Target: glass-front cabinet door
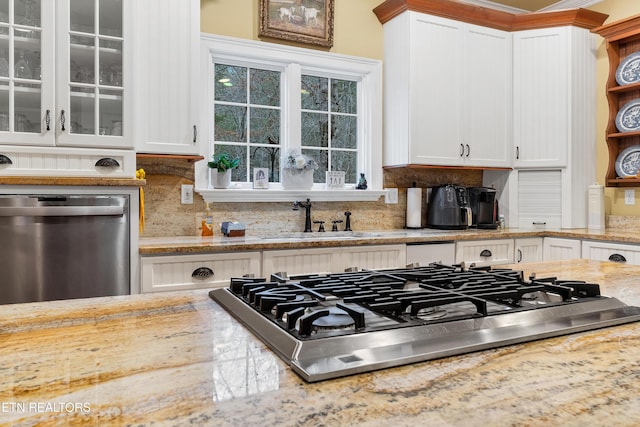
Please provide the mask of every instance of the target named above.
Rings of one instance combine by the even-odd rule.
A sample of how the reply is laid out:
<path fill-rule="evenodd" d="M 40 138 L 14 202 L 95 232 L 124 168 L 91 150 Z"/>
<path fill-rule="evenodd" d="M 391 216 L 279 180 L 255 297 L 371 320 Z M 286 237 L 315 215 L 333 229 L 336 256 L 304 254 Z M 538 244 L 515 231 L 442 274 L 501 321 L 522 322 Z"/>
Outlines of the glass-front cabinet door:
<path fill-rule="evenodd" d="M 54 104 L 53 69 L 54 53 L 54 2 L 46 0 L 0 0 L 0 143 L 17 144 L 52 145 L 56 142 L 53 128 Z"/>
<path fill-rule="evenodd" d="M 56 123 L 57 144 L 66 146 L 127 147 L 133 146 L 128 133 L 130 124 L 126 119 L 126 113 L 129 108 L 127 97 L 124 90 L 127 79 L 124 73 L 128 65 L 125 51 L 127 30 L 125 23 L 126 13 L 123 9 L 123 0 L 69 0 L 58 2 L 57 20 L 56 97 L 58 109 L 56 113 Z"/>

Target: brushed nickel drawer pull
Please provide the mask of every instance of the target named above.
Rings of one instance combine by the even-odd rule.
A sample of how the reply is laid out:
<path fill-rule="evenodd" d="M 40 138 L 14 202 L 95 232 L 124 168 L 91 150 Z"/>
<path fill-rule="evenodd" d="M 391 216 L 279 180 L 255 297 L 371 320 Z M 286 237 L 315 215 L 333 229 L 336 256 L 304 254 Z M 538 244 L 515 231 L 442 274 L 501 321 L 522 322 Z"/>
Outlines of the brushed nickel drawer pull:
<path fill-rule="evenodd" d="M 490 250 L 486 249 L 480 253 L 481 258 L 482 257 L 490 257 L 492 256 L 492 252 Z"/>
<path fill-rule="evenodd" d="M 198 268 L 197 268 L 193 271 L 191 276 L 196 279 L 201 280 L 206 280 L 214 276 L 214 272 L 211 268 L 205 267 L 200 267 Z"/>

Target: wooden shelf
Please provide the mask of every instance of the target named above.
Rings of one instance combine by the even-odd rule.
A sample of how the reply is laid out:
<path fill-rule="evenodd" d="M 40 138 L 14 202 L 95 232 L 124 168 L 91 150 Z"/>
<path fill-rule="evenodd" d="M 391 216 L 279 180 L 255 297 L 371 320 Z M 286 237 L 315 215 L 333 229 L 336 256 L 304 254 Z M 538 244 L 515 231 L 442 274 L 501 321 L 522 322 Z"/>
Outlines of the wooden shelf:
<path fill-rule="evenodd" d="M 636 177 L 630 178 L 619 178 L 615 170 L 615 163 L 620 153 L 627 148 L 634 145 L 640 144 L 640 131 L 626 132 L 619 132 L 615 124 L 618 111 L 630 100 L 640 97 L 640 83 L 634 83 L 620 86 L 616 80 L 616 73 L 620 63 L 631 54 L 640 51 L 640 14 L 631 17 L 595 28 L 590 31 L 605 38 L 609 64 L 609 74 L 606 85 L 606 91 L 609 108 L 609 116 L 607 124 L 606 139 L 609 155 L 607 172 L 605 178 L 605 186 L 610 187 L 640 187 L 640 178 Z"/>
<path fill-rule="evenodd" d="M 607 133 L 607 138 L 615 139 L 626 138 L 637 136 L 640 136 L 640 131 L 635 131 L 631 132 L 619 132 L 608 134 Z"/>
<path fill-rule="evenodd" d="M 640 90 L 640 83 L 632 83 L 634 84 L 630 84 L 622 86 L 614 86 L 607 89 L 608 94 L 609 93 L 624 93 L 633 91 L 638 90 Z"/>
<path fill-rule="evenodd" d="M 640 178 L 635 177 L 633 178 L 619 178 L 611 179 L 607 180 L 606 185 L 608 187 L 640 187 Z"/>
<path fill-rule="evenodd" d="M 140 158 L 163 159 L 171 159 L 184 160 L 188 162 L 194 162 L 199 161 L 204 159 L 204 156 L 194 155 L 185 155 L 163 154 L 141 153 L 137 153 L 135 158 L 142 159 Z"/>

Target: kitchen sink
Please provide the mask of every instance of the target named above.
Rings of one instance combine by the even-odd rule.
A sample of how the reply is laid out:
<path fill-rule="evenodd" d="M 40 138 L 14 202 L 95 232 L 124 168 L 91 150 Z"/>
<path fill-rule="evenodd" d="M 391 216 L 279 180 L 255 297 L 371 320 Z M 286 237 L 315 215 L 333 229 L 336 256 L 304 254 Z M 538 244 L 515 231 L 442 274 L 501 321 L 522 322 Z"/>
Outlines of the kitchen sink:
<path fill-rule="evenodd" d="M 462 230 L 419 229 L 414 230 L 382 231 L 364 231 L 346 232 L 342 231 L 334 232 L 329 231 L 325 232 L 284 232 L 276 234 L 261 236 L 260 238 L 266 240 L 346 240 L 353 239 L 374 238 L 415 237 L 444 234 L 457 233 Z"/>
<path fill-rule="evenodd" d="M 357 239 L 360 238 L 372 238 L 390 235 L 388 233 L 376 232 L 349 232 L 339 231 L 337 232 L 303 232 L 287 233 L 287 232 L 271 235 L 262 236 L 262 239 L 269 240 L 287 240 L 291 239 L 293 240 L 300 239 L 323 240 Z M 401 234 L 405 236 L 405 233 Z"/>

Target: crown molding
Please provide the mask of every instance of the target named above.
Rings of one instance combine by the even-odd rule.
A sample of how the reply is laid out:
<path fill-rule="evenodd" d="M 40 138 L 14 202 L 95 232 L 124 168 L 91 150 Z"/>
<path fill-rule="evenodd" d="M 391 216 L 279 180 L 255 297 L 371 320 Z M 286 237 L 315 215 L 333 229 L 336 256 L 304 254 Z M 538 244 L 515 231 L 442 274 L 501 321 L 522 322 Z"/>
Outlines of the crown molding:
<path fill-rule="evenodd" d="M 413 11 L 451 19 L 506 31 L 515 31 L 558 26 L 573 26 L 590 29 L 601 26 L 608 17 L 608 15 L 582 8 L 557 10 L 542 12 L 516 14 L 472 4 L 457 0 L 388 0 L 373 9 L 380 22 L 384 24 L 398 15 L 406 11 Z M 564 2 L 594 2 L 597 0 L 564 0 Z"/>

